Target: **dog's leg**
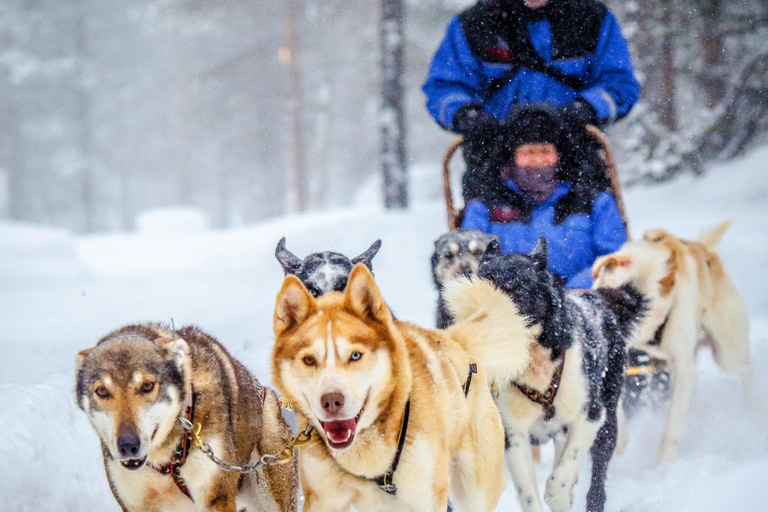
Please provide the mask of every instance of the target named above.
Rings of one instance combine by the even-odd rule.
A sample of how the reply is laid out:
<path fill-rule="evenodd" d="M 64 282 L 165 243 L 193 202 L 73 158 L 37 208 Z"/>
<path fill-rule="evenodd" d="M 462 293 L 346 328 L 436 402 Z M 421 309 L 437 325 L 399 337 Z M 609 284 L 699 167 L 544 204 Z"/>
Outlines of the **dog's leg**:
<path fill-rule="evenodd" d="M 554 465 L 555 467 L 559 465 L 563 455 L 565 448 L 567 440 L 567 436 L 565 432 L 561 430 L 555 435 L 553 439 L 554 443 L 555 451 Z"/>
<path fill-rule="evenodd" d="M 587 512 L 603 512 L 606 497 L 605 490 L 605 480 L 608 466 L 617 442 L 618 431 L 617 410 L 610 407 L 606 412 L 606 417 L 605 421 L 599 430 L 591 449 L 592 461 L 592 472 L 591 485 L 587 495 Z"/>
<path fill-rule="evenodd" d="M 543 512 L 543 507 L 539 497 L 529 433 L 528 429 L 517 426 L 513 429 L 508 429 L 506 433 L 507 444 L 506 455 L 507 462 L 518 494 L 519 501 L 524 512 Z"/>
<path fill-rule="evenodd" d="M 629 440 L 628 426 L 626 414 L 625 414 L 622 401 L 620 401 L 616 411 L 617 419 L 617 425 L 616 444 L 615 453 L 620 456 L 624 453 L 628 444 Z"/>
<path fill-rule="evenodd" d="M 572 491 L 578 477 L 578 469 L 580 463 L 593 443 L 601 422 L 588 420 L 586 416 L 580 415 L 573 423 L 569 425 L 566 443 L 560 461 L 547 481 L 544 499 L 554 512 L 563 512 L 571 508 L 573 500 Z"/>
<path fill-rule="evenodd" d="M 219 472 L 224 474 L 218 475 L 206 497 L 205 496 L 206 510 L 214 512 L 237 512 L 235 500 L 239 475 L 235 472 L 227 473 Z"/>
<path fill-rule="evenodd" d="M 671 390 L 670 409 L 657 462 L 675 459 L 682 430 L 689 410 L 695 382 L 695 351 L 697 336 L 697 320 L 689 313 L 695 310 L 695 305 L 689 303 L 681 298 L 669 318 L 661 344 L 663 348 L 670 351 L 671 383 Z"/>

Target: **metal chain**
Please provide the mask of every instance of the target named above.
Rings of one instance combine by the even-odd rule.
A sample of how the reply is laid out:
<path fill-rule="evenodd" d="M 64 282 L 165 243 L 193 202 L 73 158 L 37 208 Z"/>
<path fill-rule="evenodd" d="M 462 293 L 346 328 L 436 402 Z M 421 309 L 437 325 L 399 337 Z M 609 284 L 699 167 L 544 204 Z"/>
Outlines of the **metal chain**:
<path fill-rule="evenodd" d="M 204 442 L 200 432 L 202 427 L 200 423 L 192 424 L 186 417 L 179 417 L 179 421 L 184 429 L 191 432 L 195 443 L 205 455 L 223 471 L 237 471 L 244 474 L 250 473 L 256 470 L 261 466 L 277 466 L 286 464 L 292 460 L 293 456 L 293 449 L 307 443 L 310 438 L 312 427 L 309 426 L 301 433 L 291 440 L 290 446 L 277 455 L 269 454 L 263 454 L 259 460 L 255 462 L 242 465 L 238 465 L 217 457 L 210 446 Z"/>

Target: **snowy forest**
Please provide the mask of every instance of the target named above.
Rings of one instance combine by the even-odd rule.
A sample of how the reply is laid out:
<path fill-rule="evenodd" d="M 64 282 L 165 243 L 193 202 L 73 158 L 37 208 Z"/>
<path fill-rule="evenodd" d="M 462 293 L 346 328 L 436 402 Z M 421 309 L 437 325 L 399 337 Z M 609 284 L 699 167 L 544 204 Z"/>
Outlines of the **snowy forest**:
<path fill-rule="evenodd" d="M 380 172 L 380 3 L 372 0 L 354 2 L 306 0 L 275 1 L 117 0 L 3 0 L 0 11 L 0 218 L 57 225 L 78 232 L 131 230 L 137 213 L 153 207 L 188 205 L 205 211 L 216 227 L 235 226 L 295 210 L 345 206 L 361 184 Z M 768 5 L 762 0 L 607 1 L 621 21 L 643 89 L 642 99 L 630 116 L 607 132 L 619 156 L 621 178 L 626 185 L 665 180 L 681 172 L 701 173 L 706 162 L 739 157 L 764 140 L 768 125 Z M 426 113 L 421 88 L 431 57 L 451 16 L 473 2 L 466 0 L 406 0 L 404 7 L 405 154 L 408 164 L 437 164 L 452 136 L 440 129 Z M 302 174 L 303 198 L 296 199 L 296 171 Z"/>

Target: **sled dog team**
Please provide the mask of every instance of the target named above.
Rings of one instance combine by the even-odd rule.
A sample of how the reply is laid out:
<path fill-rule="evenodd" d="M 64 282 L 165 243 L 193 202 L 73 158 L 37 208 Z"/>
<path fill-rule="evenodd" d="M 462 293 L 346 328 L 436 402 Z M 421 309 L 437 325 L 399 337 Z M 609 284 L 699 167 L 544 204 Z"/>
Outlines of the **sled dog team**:
<path fill-rule="evenodd" d="M 547 247 L 543 237 L 530 255 L 502 254 L 495 237 L 472 231 L 454 231 L 437 240 L 431 266 L 439 292 L 438 329 L 425 329 L 394 318 L 370 270 L 379 242 L 353 260 L 333 252 L 315 253 L 302 260 L 288 251 L 282 239 L 275 253 L 286 274 L 275 304 L 272 380 L 277 390 L 265 387 L 214 338 L 196 327 L 171 328 L 158 324 L 136 324 L 117 329 L 77 355 L 76 400 L 99 435 L 109 486 L 123 511 L 296 511 L 300 480 L 305 511 L 390 510 L 443 512 L 454 506 L 465 512 L 494 510 L 506 483 L 505 458 L 523 511 L 544 511 L 536 480 L 532 444 L 554 440 L 555 464 L 542 498 L 553 512 L 570 510 L 580 462 L 589 455 L 592 465 L 587 511 L 604 510 L 606 474 L 615 446 L 626 441 L 621 402 L 629 345 L 641 348 L 672 373 L 670 410 L 659 459 L 674 458 L 691 400 L 697 347 L 709 345 L 723 371 L 739 373 L 749 394 L 752 377 L 745 308 L 714 250 L 728 225 L 724 223 L 691 243 L 657 229 L 594 262 L 594 290 L 568 291 L 557 285 L 547 269 Z M 294 437 L 280 408 L 295 410 L 300 433 Z"/>

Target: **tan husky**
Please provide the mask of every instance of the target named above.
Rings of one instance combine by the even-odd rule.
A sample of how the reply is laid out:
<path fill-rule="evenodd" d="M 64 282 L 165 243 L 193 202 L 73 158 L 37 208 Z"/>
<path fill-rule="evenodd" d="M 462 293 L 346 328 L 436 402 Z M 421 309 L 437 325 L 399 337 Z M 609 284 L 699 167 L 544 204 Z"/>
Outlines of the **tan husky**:
<path fill-rule="evenodd" d="M 157 323 L 125 326 L 103 337 L 95 347 L 80 352 L 75 366 L 77 401 L 100 437 L 107 476 L 112 492 L 124 512 L 183 511 L 295 511 L 298 482 L 296 461 L 283 466 L 261 467 L 249 474 L 222 471 L 194 442 L 192 433 L 184 428 L 185 420 L 200 427 L 199 434 L 217 457 L 241 466 L 258 461 L 263 453 L 278 454 L 290 444 L 291 432 L 281 416 L 275 393 L 265 388 L 213 338 L 195 327 L 185 327 L 175 332 Z"/>
<path fill-rule="evenodd" d="M 486 379 L 507 383 L 524 370 L 533 339 L 511 300 L 487 282 L 467 283 L 451 307 L 455 311 L 476 313 L 445 331 L 428 330 L 394 320 L 368 269 L 360 263 L 353 268 L 345 293 L 333 292 L 314 299 L 295 276 L 287 276 L 277 298 L 274 319 L 276 339 L 273 355 L 274 383 L 294 405 L 303 423 L 313 429 L 310 442 L 301 451 L 301 479 L 305 495 L 304 511 L 347 511 L 351 505 L 360 511 L 397 510 L 445 512 L 449 496 L 465 512 L 493 510 L 505 485 L 504 459 L 504 431 Z"/>
<path fill-rule="evenodd" d="M 724 370 L 741 375 L 749 399 L 752 387 L 752 365 L 749 352 L 748 319 L 744 303 L 725 272 L 722 262 L 715 249 L 731 222 L 725 222 L 701 236 L 699 241 L 688 241 L 677 238 L 664 230 L 656 229 L 645 232 L 642 240 L 626 242 L 619 251 L 597 259 L 593 267 L 594 287 L 618 287 L 630 281 L 649 299 L 649 313 L 639 326 L 638 333 L 630 344 L 669 364 L 672 378 L 670 410 L 659 456 L 660 461 L 674 459 L 690 405 L 696 374 L 696 352 L 702 346 L 711 346 L 716 363 Z"/>

